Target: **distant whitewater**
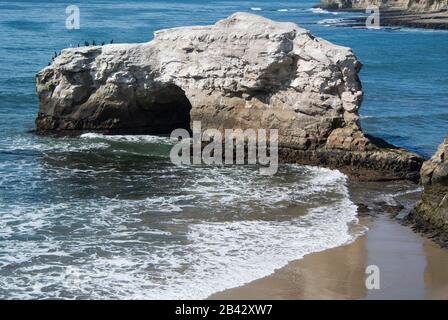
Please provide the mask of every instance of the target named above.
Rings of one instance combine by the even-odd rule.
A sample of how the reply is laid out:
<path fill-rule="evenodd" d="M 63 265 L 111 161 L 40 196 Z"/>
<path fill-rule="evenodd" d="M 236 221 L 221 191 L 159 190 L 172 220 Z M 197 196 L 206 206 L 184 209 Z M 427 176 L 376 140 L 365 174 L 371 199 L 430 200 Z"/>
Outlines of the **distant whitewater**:
<path fill-rule="evenodd" d="M 320 8 L 312 8 L 308 9 L 308 10 L 316 14 L 327 14 L 336 15 L 340 14 L 340 12 L 330 11 Z"/>

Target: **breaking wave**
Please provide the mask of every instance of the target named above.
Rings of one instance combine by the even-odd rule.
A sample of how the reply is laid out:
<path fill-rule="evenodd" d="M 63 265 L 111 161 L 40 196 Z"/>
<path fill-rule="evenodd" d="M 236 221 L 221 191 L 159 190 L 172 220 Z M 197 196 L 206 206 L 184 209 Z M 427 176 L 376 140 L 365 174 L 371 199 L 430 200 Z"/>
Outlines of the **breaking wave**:
<path fill-rule="evenodd" d="M 3 205 L 0 209 L 0 298 L 43 298 L 82 299 L 86 298 L 155 299 L 188 299 L 205 298 L 215 292 L 240 285 L 267 275 L 291 261 L 310 253 L 337 246 L 353 240 L 357 236 L 349 231 L 349 224 L 356 223 L 356 207 L 350 200 L 346 185 L 347 176 L 333 170 L 291 165 L 281 166 L 277 175 L 270 177 L 259 175 L 256 167 L 246 166 L 215 167 L 193 166 L 178 167 L 171 164 L 167 156 L 170 144 L 170 139 L 150 136 L 107 136 L 87 134 L 78 139 L 39 139 L 41 152 L 37 152 L 25 136 L 16 147 L 15 153 L 26 154 L 31 150 L 34 161 L 4 161 L 0 166 Z M 19 202 L 12 200 L 19 190 L 23 199 Z M 155 149 L 160 157 L 154 158 Z"/>
<path fill-rule="evenodd" d="M 316 14 L 328 14 L 337 15 L 340 13 L 338 12 L 330 11 L 320 8 L 311 8 L 308 10 Z"/>

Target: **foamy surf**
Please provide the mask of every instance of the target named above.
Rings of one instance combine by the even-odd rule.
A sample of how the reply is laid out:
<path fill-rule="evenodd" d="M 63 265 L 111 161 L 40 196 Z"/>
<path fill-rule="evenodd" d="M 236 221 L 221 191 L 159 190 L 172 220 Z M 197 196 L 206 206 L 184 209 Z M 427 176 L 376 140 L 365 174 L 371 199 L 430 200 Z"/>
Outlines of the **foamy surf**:
<path fill-rule="evenodd" d="M 308 10 L 316 14 L 328 14 L 337 15 L 340 13 L 338 12 L 330 11 L 320 8 L 311 8 Z"/>
<path fill-rule="evenodd" d="M 347 22 L 343 19 L 323 19 L 318 21 L 317 24 L 326 26 L 337 25 L 344 24 Z"/>
<path fill-rule="evenodd" d="M 337 171 L 291 165 L 281 167 L 279 174 L 273 177 L 258 176 L 256 168 L 237 166 L 229 168 L 197 167 L 180 167 L 150 162 L 137 163 L 130 169 L 116 167 L 111 175 L 109 165 L 90 166 L 88 170 L 79 167 L 56 166 L 53 162 L 43 170 L 38 166 L 28 168 L 30 175 L 25 179 L 31 183 L 36 180 L 30 191 L 42 190 L 42 184 L 51 181 L 54 189 L 63 191 L 69 180 L 74 197 L 62 199 L 43 197 L 41 203 L 29 202 L 2 207 L 0 270 L 11 270 L 0 277 L 0 298 L 71 298 L 170 299 L 203 299 L 215 292 L 240 285 L 267 275 L 291 261 L 310 253 L 341 245 L 354 239 L 357 235 L 350 233 L 348 224 L 356 222 L 356 206 L 350 201 L 346 185 L 346 176 Z M 105 139 L 90 135 L 82 139 Z M 89 190 L 95 190 L 95 197 L 89 197 Z M 5 177 L 4 184 L 9 184 L 11 178 Z M 110 181 L 119 181 L 117 187 Z"/>
<path fill-rule="evenodd" d="M 85 133 L 80 136 L 81 139 L 94 139 L 124 142 L 128 142 L 151 143 L 162 143 L 166 144 L 168 143 L 172 143 L 172 140 L 168 137 L 152 135 L 107 135 L 96 133 Z"/>

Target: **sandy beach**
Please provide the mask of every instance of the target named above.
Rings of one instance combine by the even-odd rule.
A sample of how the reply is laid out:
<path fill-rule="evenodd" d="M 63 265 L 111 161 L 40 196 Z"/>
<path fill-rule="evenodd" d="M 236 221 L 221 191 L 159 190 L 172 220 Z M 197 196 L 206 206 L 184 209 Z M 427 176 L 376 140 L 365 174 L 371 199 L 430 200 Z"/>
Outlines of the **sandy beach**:
<path fill-rule="evenodd" d="M 209 299 L 368 299 L 448 299 L 448 250 L 440 248 L 437 244 L 413 232 L 409 227 L 403 226 L 387 217 L 382 217 L 365 222 L 369 224 L 369 231 L 351 244 L 308 255 L 297 261 L 293 261 L 270 276 L 254 281 L 244 286 L 228 290 L 212 295 Z M 379 290 L 367 290 L 365 286 L 366 275 L 365 270 L 367 265 L 377 265 L 380 269 L 380 282 L 381 286 Z"/>
<path fill-rule="evenodd" d="M 403 225 L 396 219 L 385 213 L 380 214 L 377 207 L 374 212 L 370 212 L 367 216 L 361 213 L 360 223 L 369 229 L 352 243 L 305 256 L 303 259 L 291 262 L 286 266 L 277 270 L 270 276 L 254 281 L 243 286 L 223 291 L 212 295 L 208 299 L 369 299 L 448 299 L 448 251 L 432 241 L 416 233 L 408 226 Z M 367 196 L 377 199 L 380 190 L 387 190 L 390 195 L 392 189 L 396 189 L 398 185 L 391 185 L 376 183 L 361 187 L 357 185 L 351 187 L 354 200 L 358 201 Z M 365 270 L 368 265 L 377 265 L 380 270 L 380 290 L 367 290 L 365 285 L 366 275 Z M 398 197 L 401 204 L 411 205 L 413 200 L 419 194 L 400 191 L 399 195 L 406 194 L 405 199 Z"/>

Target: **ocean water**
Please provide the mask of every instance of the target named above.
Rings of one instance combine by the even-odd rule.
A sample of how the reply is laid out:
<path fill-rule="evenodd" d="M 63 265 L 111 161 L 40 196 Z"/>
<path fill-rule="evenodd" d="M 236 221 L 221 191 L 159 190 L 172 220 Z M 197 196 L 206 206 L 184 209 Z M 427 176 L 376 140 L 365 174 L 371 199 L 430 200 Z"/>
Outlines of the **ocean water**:
<path fill-rule="evenodd" d="M 37 137 L 30 133 L 38 107 L 34 84 L 34 75 L 49 62 L 54 51 L 86 41 L 143 42 L 151 40 L 155 30 L 171 27 L 212 23 L 237 11 L 253 12 L 276 20 L 296 22 L 321 37 L 352 48 L 364 65 L 361 75 L 366 98 L 361 111 L 364 131 L 428 157 L 448 132 L 448 67 L 446 60 L 448 32 L 412 29 L 386 30 L 369 30 L 344 27 L 341 19 L 350 17 L 349 13 L 332 13 L 311 8 L 316 1 L 204 1 L 194 0 L 158 1 L 77 1 L 81 11 L 81 30 L 66 30 L 65 25 L 67 1 L 0 1 L 0 298 L 204 298 L 214 292 L 239 285 L 269 274 L 275 269 L 306 254 L 343 244 L 356 236 L 349 227 L 356 223 L 356 207 L 350 199 L 346 177 L 337 171 L 299 166 L 281 166 L 278 174 L 272 177 L 260 176 L 256 167 L 246 166 L 225 167 L 175 166 L 169 161 L 170 140 L 162 137 L 140 136 L 106 136 L 87 134 L 79 138 Z"/>

